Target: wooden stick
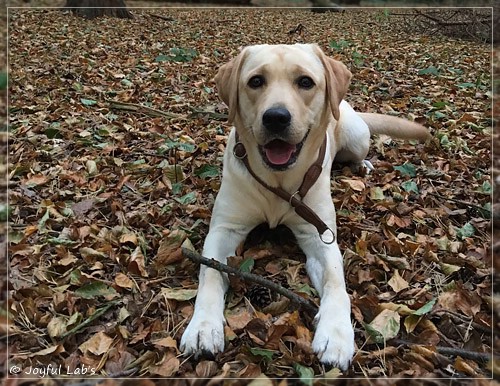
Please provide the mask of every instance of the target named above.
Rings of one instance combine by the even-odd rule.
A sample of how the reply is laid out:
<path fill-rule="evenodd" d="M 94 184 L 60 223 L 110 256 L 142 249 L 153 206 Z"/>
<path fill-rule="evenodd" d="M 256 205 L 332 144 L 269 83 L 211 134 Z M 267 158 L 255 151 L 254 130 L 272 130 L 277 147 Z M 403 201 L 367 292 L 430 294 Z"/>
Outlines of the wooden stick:
<path fill-rule="evenodd" d="M 190 106 L 190 111 L 191 109 L 193 115 L 208 115 L 210 118 L 224 121 L 228 119 L 228 114 L 220 113 L 198 109 L 194 107 Z"/>
<path fill-rule="evenodd" d="M 172 17 L 164 16 L 151 13 L 146 14 L 151 17 L 159 18 L 163 20 L 170 21 L 172 21 L 176 20 Z"/>
<path fill-rule="evenodd" d="M 112 100 L 104 98 L 104 101 L 108 103 L 112 109 L 117 109 L 136 112 L 151 116 L 161 116 L 166 117 L 170 119 L 185 119 L 184 115 L 180 115 L 159 110 L 146 106 L 139 104 L 129 103 Z"/>
<path fill-rule="evenodd" d="M 464 349 L 451 347 L 434 346 L 439 354 L 451 356 L 459 356 L 463 358 L 470 359 L 476 361 L 485 361 L 489 360 L 493 358 L 493 353 L 488 353 L 476 352 Z M 415 343 L 404 340 L 398 339 L 393 339 L 386 342 L 393 346 L 397 346 L 402 345 L 410 347 L 414 346 L 419 344 Z"/>
<path fill-rule="evenodd" d="M 309 313 L 314 316 L 318 313 L 318 307 L 314 303 L 277 284 L 260 276 L 242 271 L 222 263 L 214 259 L 208 259 L 195 252 L 185 248 L 182 248 L 183 255 L 193 261 L 206 266 L 231 275 L 238 277 L 248 282 L 253 282 L 270 289 L 290 299 L 290 301 Z"/>
<path fill-rule="evenodd" d="M 465 201 L 449 197 L 446 197 L 440 194 L 432 192 L 427 192 L 427 194 L 441 199 L 453 202 L 479 210 L 485 211 L 486 212 L 490 212 L 488 209 L 472 203 Z"/>

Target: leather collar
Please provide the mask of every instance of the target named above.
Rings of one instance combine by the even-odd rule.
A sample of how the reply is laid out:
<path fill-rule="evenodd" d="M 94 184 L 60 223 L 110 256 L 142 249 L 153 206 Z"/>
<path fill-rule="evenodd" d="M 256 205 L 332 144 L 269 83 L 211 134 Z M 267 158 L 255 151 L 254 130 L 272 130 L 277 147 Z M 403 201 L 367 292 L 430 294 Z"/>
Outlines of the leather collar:
<path fill-rule="evenodd" d="M 233 155 L 242 161 L 246 168 L 256 181 L 268 190 L 289 203 L 295 210 L 298 215 L 316 228 L 322 241 L 327 244 L 333 243 L 336 239 L 334 232 L 329 228 L 313 210 L 302 201 L 306 194 L 318 179 L 322 171 L 322 166 L 326 152 L 327 142 L 327 134 L 320 148 L 318 157 L 305 173 L 302 183 L 296 192 L 291 194 L 279 187 L 274 187 L 269 185 L 256 175 L 250 166 L 248 159 L 246 150 L 242 142 L 239 141 L 238 133 L 236 131 L 236 143 L 233 149 Z M 332 237 L 325 240 L 324 235 L 328 230 Z"/>

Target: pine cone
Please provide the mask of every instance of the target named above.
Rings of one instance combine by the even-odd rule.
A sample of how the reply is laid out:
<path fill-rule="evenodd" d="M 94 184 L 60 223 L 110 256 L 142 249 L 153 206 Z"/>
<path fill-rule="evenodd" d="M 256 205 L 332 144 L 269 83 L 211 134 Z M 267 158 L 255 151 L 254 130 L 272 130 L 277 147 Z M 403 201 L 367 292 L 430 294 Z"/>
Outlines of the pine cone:
<path fill-rule="evenodd" d="M 263 308 L 269 305 L 272 301 L 272 296 L 271 292 L 269 288 L 257 285 L 253 285 L 247 292 L 246 296 L 253 305 L 258 308 Z"/>

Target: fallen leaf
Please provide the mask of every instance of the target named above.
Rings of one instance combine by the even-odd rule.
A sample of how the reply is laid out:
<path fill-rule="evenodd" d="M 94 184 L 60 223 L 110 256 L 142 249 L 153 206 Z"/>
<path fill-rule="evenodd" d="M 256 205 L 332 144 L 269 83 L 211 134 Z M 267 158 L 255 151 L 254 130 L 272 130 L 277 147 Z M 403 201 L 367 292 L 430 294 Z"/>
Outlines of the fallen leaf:
<path fill-rule="evenodd" d="M 103 332 L 99 332 L 94 334 L 91 338 L 82 343 L 79 347 L 80 351 L 83 353 L 89 352 L 95 355 L 99 356 L 108 352 L 114 340 Z"/>

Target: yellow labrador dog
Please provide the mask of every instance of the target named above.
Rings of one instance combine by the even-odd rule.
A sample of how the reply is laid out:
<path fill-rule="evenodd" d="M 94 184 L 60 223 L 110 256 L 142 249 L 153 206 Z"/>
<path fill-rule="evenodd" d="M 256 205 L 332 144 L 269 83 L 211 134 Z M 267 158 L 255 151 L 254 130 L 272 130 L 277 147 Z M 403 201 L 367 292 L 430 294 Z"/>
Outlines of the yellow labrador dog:
<path fill-rule="evenodd" d="M 358 113 L 343 99 L 349 87 L 351 73 L 342 63 L 326 56 L 317 45 L 309 44 L 289 45 L 257 45 L 244 48 L 238 56 L 220 68 L 215 78 L 220 97 L 229 106 L 229 120 L 235 125 L 230 134 L 224 160 L 222 184 L 214 206 L 210 229 L 204 244 L 203 256 L 225 262 L 252 229 L 265 221 L 272 228 L 282 223 L 291 229 L 307 258 L 306 269 L 321 298 L 312 348 L 322 362 L 345 370 L 349 365 L 355 350 L 353 329 L 350 317 L 350 300 L 345 287 L 343 271 L 343 259 L 336 240 L 336 217 L 330 191 L 330 173 L 333 160 L 362 165 L 370 146 L 370 135 L 382 133 L 401 138 L 425 139 L 430 134 L 423 126 L 399 118 L 370 113 Z M 228 286 L 227 276 L 215 270 L 202 265 L 199 276 L 199 287 L 193 316 L 182 337 L 180 348 L 186 354 L 214 354 L 224 350 L 224 295 Z M 314 163 L 319 164 L 319 170 L 303 198 L 298 193 Z M 306 207 L 320 220 L 313 221 L 294 206 Z M 290 195 L 281 198 L 272 188 Z M 320 149 L 326 145 L 326 152 Z"/>

